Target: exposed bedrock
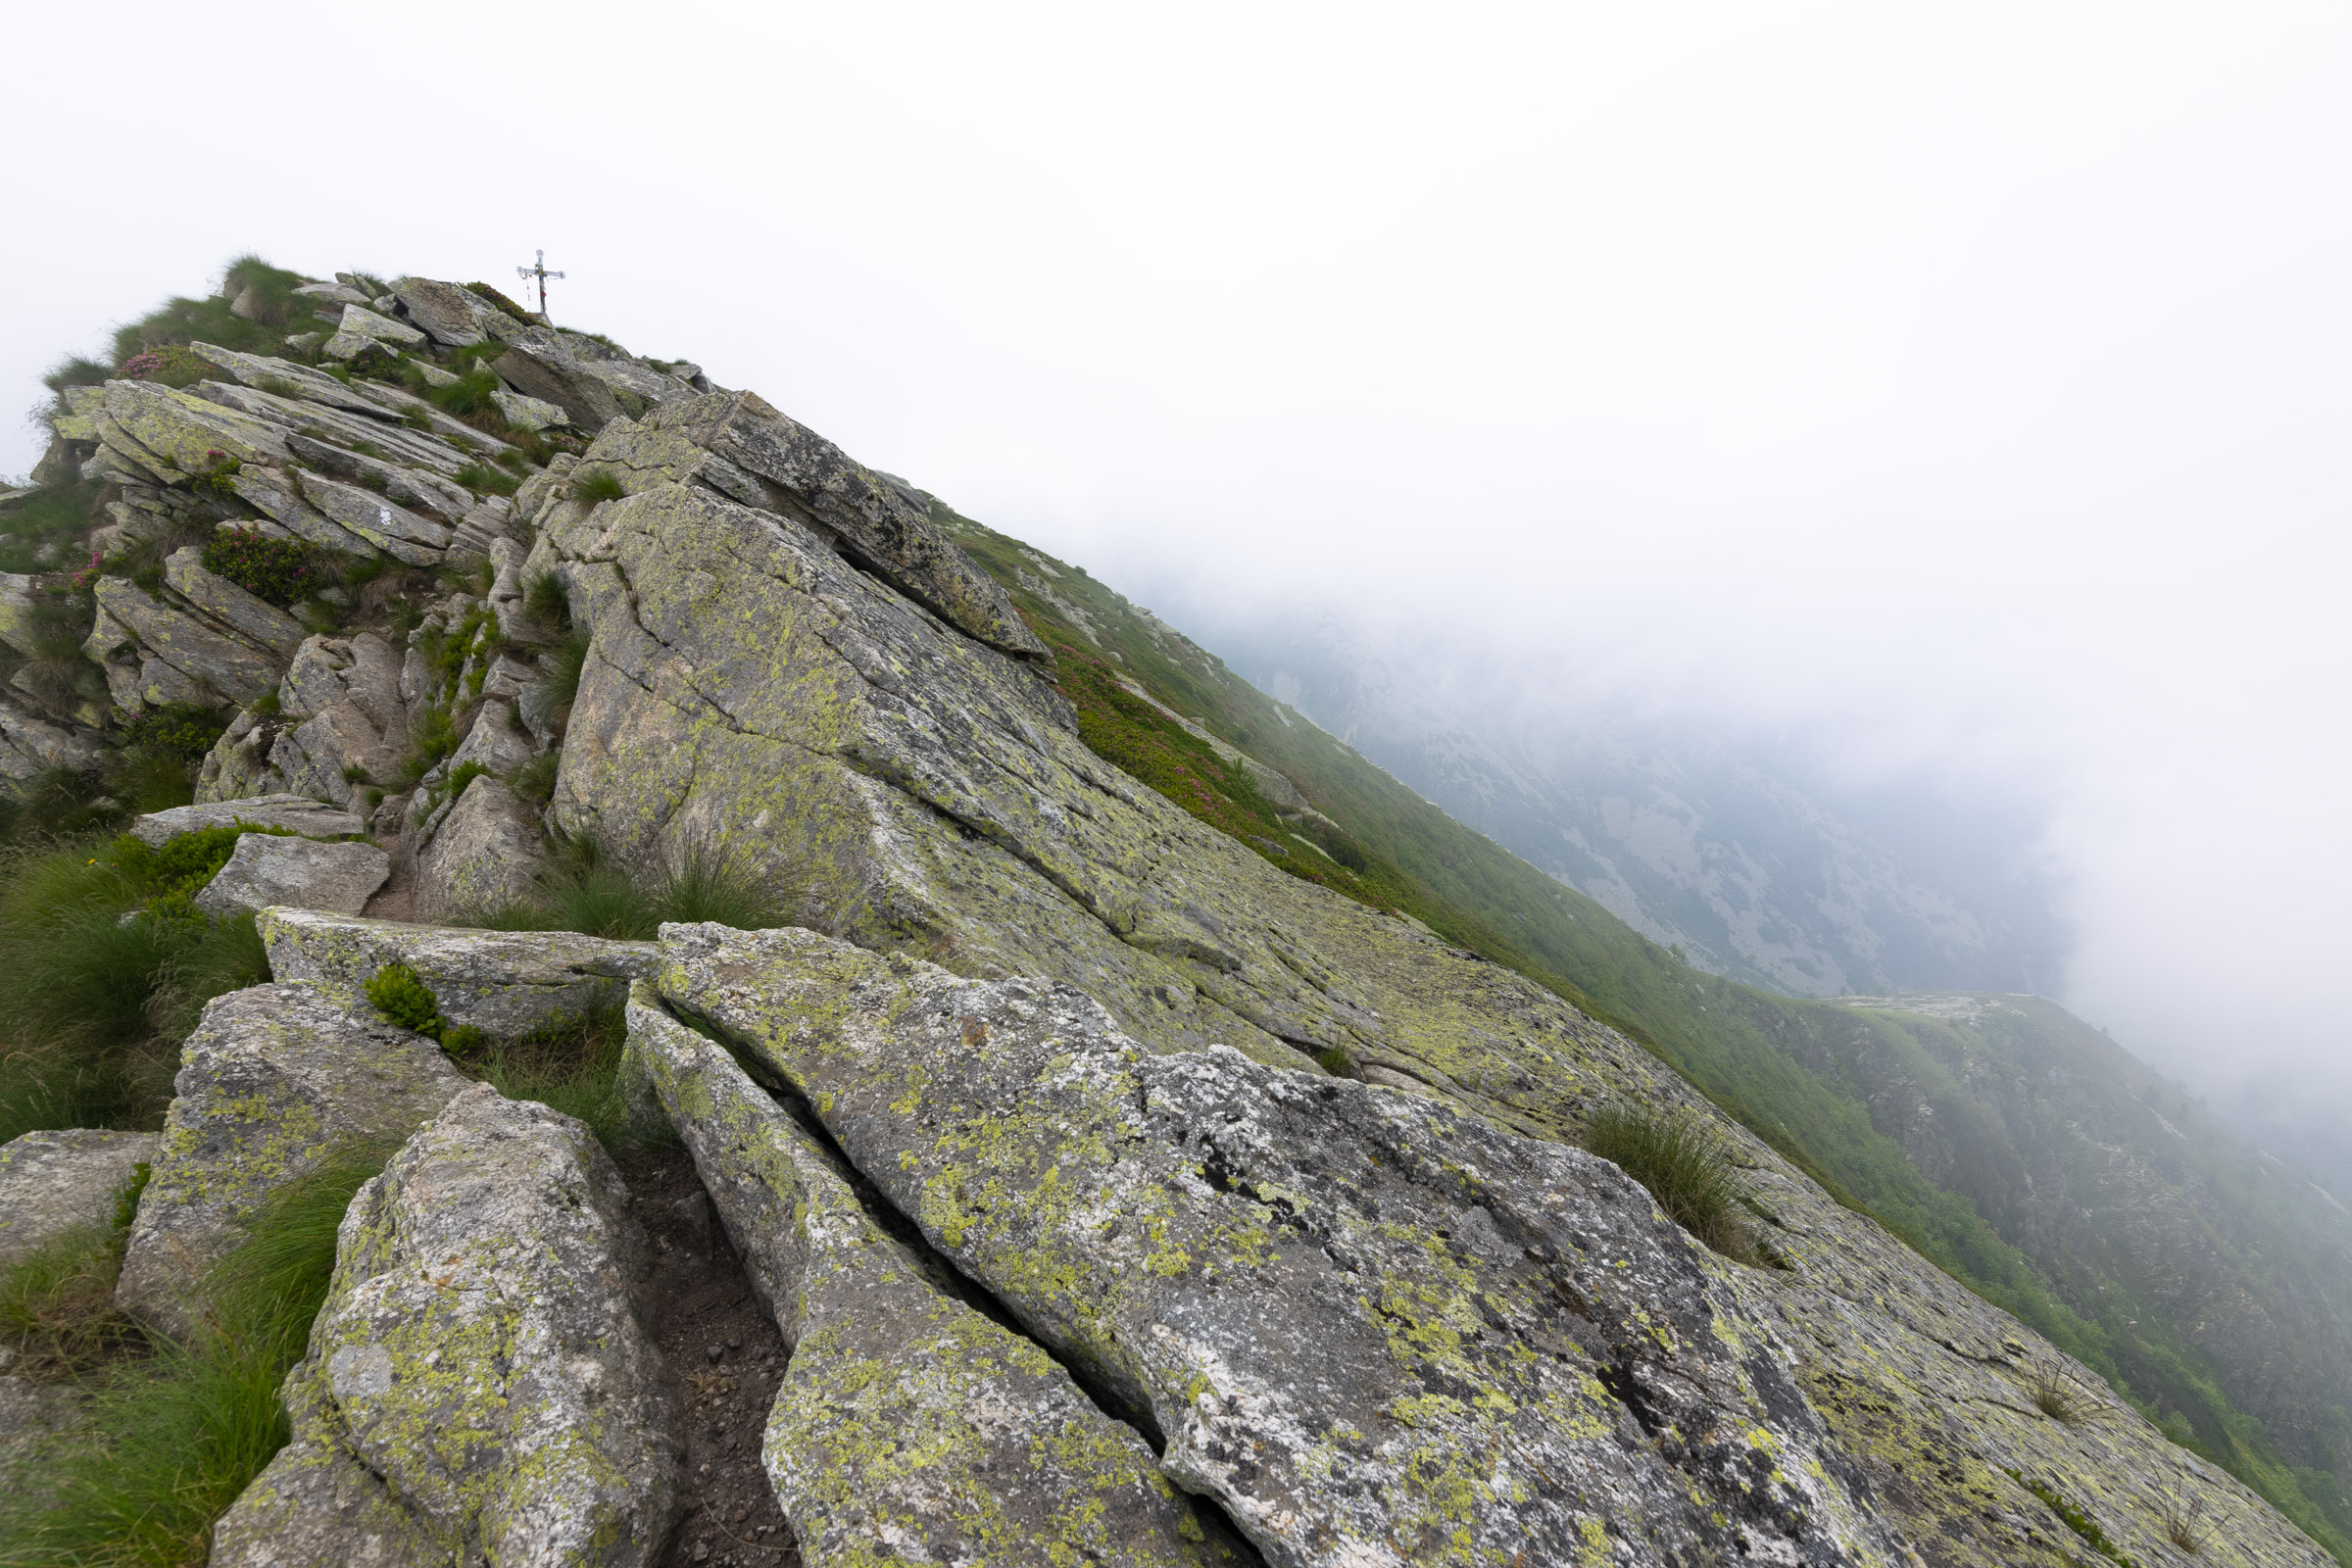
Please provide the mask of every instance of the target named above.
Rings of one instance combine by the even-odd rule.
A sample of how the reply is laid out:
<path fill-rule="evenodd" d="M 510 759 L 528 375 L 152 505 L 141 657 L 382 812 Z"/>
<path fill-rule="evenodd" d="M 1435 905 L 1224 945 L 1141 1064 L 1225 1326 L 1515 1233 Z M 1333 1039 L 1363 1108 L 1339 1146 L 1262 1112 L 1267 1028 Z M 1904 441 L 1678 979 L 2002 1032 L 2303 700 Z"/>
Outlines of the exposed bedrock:
<path fill-rule="evenodd" d="M 340 1231 L 334 1279 L 303 1360 L 285 1384 L 294 1436 L 216 1529 L 216 1568 L 320 1568 L 356 1562 L 632 1567 L 654 1561 L 674 1519 L 679 1446 L 637 1298 L 650 1271 L 620 1176 L 585 1126 L 541 1104 L 507 1101 L 486 1084 L 460 1093 L 356 1198 Z"/>
<path fill-rule="evenodd" d="M 1096 1406 L 1050 1355 L 961 1299 L 942 1266 L 890 1237 L 863 1207 L 839 1160 L 749 1078 L 725 1051 L 675 1023 L 642 986 L 629 1006 L 631 1070 L 684 1138 L 751 1279 L 769 1306 L 793 1353 L 768 1425 L 762 1458 L 808 1562 L 906 1561 L 989 1565 L 1101 1561 L 1139 1565 L 1247 1562 L 1214 1515 L 1202 1519 L 1162 1474 L 1141 1435 Z"/>

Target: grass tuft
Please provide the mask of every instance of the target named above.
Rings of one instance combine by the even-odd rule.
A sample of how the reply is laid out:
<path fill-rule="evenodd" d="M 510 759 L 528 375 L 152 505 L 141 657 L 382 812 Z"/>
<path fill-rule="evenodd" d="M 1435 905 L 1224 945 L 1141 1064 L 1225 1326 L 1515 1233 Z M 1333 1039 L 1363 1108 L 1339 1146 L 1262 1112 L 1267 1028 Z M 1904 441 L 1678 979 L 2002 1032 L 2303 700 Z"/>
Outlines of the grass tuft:
<path fill-rule="evenodd" d="M 1588 1128 L 1584 1146 L 1592 1152 L 1614 1163 L 1645 1188 L 1673 1220 L 1709 1248 L 1740 1262 L 1753 1262 L 1757 1256 L 1754 1242 L 1740 1214 L 1741 1185 L 1716 1133 L 1695 1115 L 1682 1111 L 1654 1112 L 1631 1106 L 1611 1106 L 1594 1113 Z"/>
<path fill-rule="evenodd" d="M 203 1561 L 213 1524 L 289 1438 L 278 1387 L 301 1354 L 331 1279 L 338 1227 L 357 1188 L 382 1167 L 388 1149 L 358 1147 L 283 1188 L 249 1225 L 246 1240 L 208 1274 L 203 1288 L 208 1306 L 202 1326 L 187 1346 L 156 1343 L 147 1356 L 119 1362 L 90 1379 L 85 1427 L 28 1456 L 0 1504 L 0 1560 L 15 1568 L 82 1568 L 96 1564 L 178 1568 Z"/>
<path fill-rule="evenodd" d="M 2029 1387 L 2029 1394 L 2036 1409 L 2052 1419 L 2071 1425 L 2080 1423 L 2087 1417 L 2088 1410 L 2076 1384 L 2054 1356 L 2034 1365 Z"/>
<path fill-rule="evenodd" d="M 592 839 L 564 841 L 532 896 L 478 914 L 472 923 L 491 929 L 573 931 L 615 940 L 651 940 L 662 923 L 711 921 L 741 929 L 770 928 L 790 923 L 768 888 L 735 858 L 713 849 L 692 848 L 658 882 L 643 883 L 607 858 Z"/>
<path fill-rule="evenodd" d="M 619 476 L 609 468 L 595 468 L 582 471 L 575 471 L 569 481 L 569 494 L 572 501 L 584 510 L 604 502 L 622 500 L 627 492 Z"/>

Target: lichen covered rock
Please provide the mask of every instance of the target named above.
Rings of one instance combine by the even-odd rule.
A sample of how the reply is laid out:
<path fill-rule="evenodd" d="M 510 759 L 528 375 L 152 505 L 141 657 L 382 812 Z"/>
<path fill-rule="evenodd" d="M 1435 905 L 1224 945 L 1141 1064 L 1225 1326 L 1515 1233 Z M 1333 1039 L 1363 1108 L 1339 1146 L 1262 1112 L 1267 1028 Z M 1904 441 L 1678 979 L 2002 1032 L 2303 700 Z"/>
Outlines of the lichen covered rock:
<path fill-rule="evenodd" d="M 399 1142 L 437 1112 L 466 1084 L 434 1043 L 365 1014 L 353 1014 L 317 987 L 278 983 L 234 992 L 211 1001 L 184 1046 L 166 1125 L 128 1240 L 116 1301 L 124 1311 L 172 1338 L 183 1338 L 193 1326 L 194 1294 L 205 1269 L 237 1243 L 244 1224 L 276 1190 L 351 1146 Z"/>
<path fill-rule="evenodd" d="M 670 1019 L 641 985 L 630 1005 L 630 1064 L 686 1141 L 737 1250 L 793 1350 L 767 1428 L 763 1461 L 808 1562 L 918 1561 L 1008 1568 L 1037 1563 L 1201 1564 L 1238 1561 L 1213 1517 L 1205 1525 L 1161 1474 L 1140 1434 L 1099 1409 L 1047 1353 L 962 1301 L 931 1263 L 887 1235 L 863 1206 L 835 1159 L 716 1046 Z"/>
<path fill-rule="evenodd" d="M 893 963 L 808 933 L 664 927 L 661 994 L 723 1030 L 804 1094 L 848 1156 L 946 1255 L 995 1293 L 1032 1334 L 1166 1434 L 1165 1469 L 1212 1496 L 1272 1560 L 1290 1563 L 1570 1561 L 1615 1536 L 1642 1561 L 1758 1557 L 1824 1563 L 1878 1560 L 1889 1544 L 1854 1500 L 1850 1469 L 1804 1403 L 1788 1349 L 1719 1278 L 1724 1270 L 1614 1167 L 1569 1147 L 1517 1138 L 1433 1102 L 1368 1086 L 1263 1067 L 1231 1051 L 1156 1055 L 1119 1033 L 1100 1007 L 1066 987 L 961 981 L 926 964 Z"/>
<path fill-rule="evenodd" d="M 495 776 L 475 776 L 437 827 L 416 859 L 416 910 L 427 918 L 479 916 L 529 895 L 545 859 L 539 824 L 534 814 Z"/>
<path fill-rule="evenodd" d="M 359 817 L 309 797 L 283 792 L 175 808 L 133 817 L 127 832 L 150 846 L 159 847 L 179 834 L 219 826 L 245 824 L 261 827 L 280 827 L 302 835 L 322 838 L 338 838 L 364 833 L 366 824 Z"/>
<path fill-rule="evenodd" d="M 646 1265 L 622 1179 L 585 1126 L 543 1105 L 510 1101 L 477 1084 L 449 1102 L 356 1198 L 339 1233 L 335 1275 L 305 1358 L 286 1382 L 294 1437 L 216 1528 L 216 1568 L 289 1568 L 365 1561 L 373 1536 L 381 1561 L 631 1568 L 655 1560 L 675 1516 L 679 1445 L 637 1299 Z"/>
<path fill-rule="evenodd" d="M 604 940 L 573 933 L 506 932 L 402 923 L 273 907 L 257 919 L 275 979 L 312 985 L 348 1007 L 365 1007 L 364 985 L 388 964 L 406 964 L 431 989 L 446 1023 L 477 1027 L 494 1036 L 511 1038 L 555 1015 L 579 1013 L 619 1001 L 629 981 L 653 975 L 660 959 L 654 943 Z"/>

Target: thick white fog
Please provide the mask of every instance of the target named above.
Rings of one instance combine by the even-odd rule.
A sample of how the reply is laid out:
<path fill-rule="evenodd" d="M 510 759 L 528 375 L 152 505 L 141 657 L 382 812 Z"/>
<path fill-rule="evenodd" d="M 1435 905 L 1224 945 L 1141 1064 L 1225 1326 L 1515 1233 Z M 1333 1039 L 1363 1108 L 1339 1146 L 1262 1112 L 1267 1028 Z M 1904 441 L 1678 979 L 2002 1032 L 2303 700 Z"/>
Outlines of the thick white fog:
<path fill-rule="evenodd" d="M 235 5 L 27 8 L 9 17 L 0 388 L 29 406 L 43 367 L 249 249 L 314 273 L 345 267 L 501 282 L 545 246 L 556 317 L 755 388 L 849 448 L 1178 616 L 1331 610 L 1540 687 L 1570 723 L 1584 701 L 1633 702 L 1682 723 L 1802 736 L 1823 768 L 2032 804 L 2078 942 L 2064 999 L 2144 1055 L 2216 1088 L 2254 1068 L 2341 1068 L 2352 832 L 2346 823 L 2347 500 L 2352 488 L 2352 15 L 2339 6 L 1602 7 L 1000 7 L 335 8 Z M 30 467 L 35 436 L 8 430 L 0 472 Z"/>

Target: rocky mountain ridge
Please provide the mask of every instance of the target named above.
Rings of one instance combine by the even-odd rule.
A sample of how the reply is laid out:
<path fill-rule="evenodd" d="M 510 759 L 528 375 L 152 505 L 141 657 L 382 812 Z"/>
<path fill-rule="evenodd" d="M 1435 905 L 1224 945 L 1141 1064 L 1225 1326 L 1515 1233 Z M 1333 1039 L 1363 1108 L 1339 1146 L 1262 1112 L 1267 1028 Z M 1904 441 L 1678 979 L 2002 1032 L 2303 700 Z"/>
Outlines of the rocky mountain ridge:
<path fill-rule="evenodd" d="M 988 569 L 988 542 L 761 402 L 444 283 L 352 279 L 331 336 L 270 355 L 189 343 L 186 388 L 117 375 L 64 398 L 45 482 L 98 486 L 118 532 L 80 583 L 19 579 L 0 640 L 55 662 L 43 615 L 86 590 L 106 703 L 41 665 L 10 701 L 18 780 L 216 701 L 239 706 L 203 760 L 198 795 L 245 844 L 271 809 L 364 824 L 385 874 L 357 914 L 287 897 L 258 914 L 270 977 L 206 1004 L 125 1233 L 120 1304 L 158 1337 L 191 1337 L 208 1271 L 312 1172 L 362 1145 L 398 1149 L 344 1212 L 324 1300 L 284 1390 L 293 1436 L 211 1533 L 217 1562 L 601 1561 L 775 1560 L 783 1546 L 732 1536 L 692 1432 L 716 1399 L 659 1349 L 652 1261 L 675 1234 L 578 1119 L 466 1078 L 467 1057 L 625 989 L 627 1044 L 615 1084 L 649 1137 L 676 1137 L 786 1354 L 759 1434 L 759 1462 L 803 1561 L 2076 1563 L 2325 1563 L 2326 1554 L 2245 1486 L 2163 1433 L 2084 1367 L 1853 1210 L 1618 1027 L 1435 929 L 1334 815 L 1183 728 L 1181 708 L 1072 659 Z M 572 845 L 645 883 L 720 871 L 760 887 L 787 922 L 760 930 L 672 921 L 646 944 L 463 927 L 529 898 Z M 1702 1247 L 1619 1167 L 1579 1147 L 1597 1113 L 1668 1110 L 1729 1155 L 1756 1245 L 1746 1261 Z M 209 532 L 444 570 L 404 616 L 360 586 L 350 621 L 284 643 L 289 607 L 204 565 Z M 1242 775 L 1254 828 L 1213 826 L 1102 723 L 1124 701 Z M 82 1223 L 106 1180 L 47 1176 L 43 1225 Z M 397 384 L 492 375 L 477 424 Z M 56 1166 L 55 1133 L 0 1149 L 0 1187 Z"/>

